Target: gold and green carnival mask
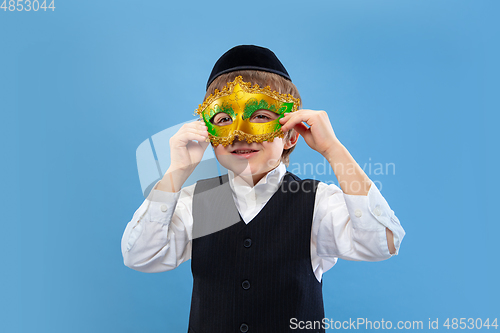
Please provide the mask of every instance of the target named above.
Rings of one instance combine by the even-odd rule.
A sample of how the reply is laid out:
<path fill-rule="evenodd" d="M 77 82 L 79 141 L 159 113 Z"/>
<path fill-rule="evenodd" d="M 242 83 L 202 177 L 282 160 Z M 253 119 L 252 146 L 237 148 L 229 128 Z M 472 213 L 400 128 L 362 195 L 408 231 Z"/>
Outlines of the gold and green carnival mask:
<path fill-rule="evenodd" d="M 220 91 L 216 89 L 199 107 L 196 112 L 205 123 L 208 128 L 209 138 L 214 146 L 221 144 L 225 146 L 232 144 L 236 136 L 240 140 L 244 140 L 249 143 L 254 142 L 272 141 L 276 137 L 285 137 L 279 121 L 286 113 L 297 111 L 300 103 L 300 100 L 288 94 L 281 94 L 275 91 L 271 91 L 270 87 L 261 88 L 256 84 L 252 87 L 250 82 L 243 82 L 242 76 L 237 76 L 234 81 L 230 82 Z M 250 121 L 252 114 L 259 110 L 266 110 L 271 111 L 277 114 L 279 118 L 266 122 L 255 123 Z M 211 122 L 214 116 L 221 112 L 226 113 L 233 121 L 227 125 L 218 125 Z"/>

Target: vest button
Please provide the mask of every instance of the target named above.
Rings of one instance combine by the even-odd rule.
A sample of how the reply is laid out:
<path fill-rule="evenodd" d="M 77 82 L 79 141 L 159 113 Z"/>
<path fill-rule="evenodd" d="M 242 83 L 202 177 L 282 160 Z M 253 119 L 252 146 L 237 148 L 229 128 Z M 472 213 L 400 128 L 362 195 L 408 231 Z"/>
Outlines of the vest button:
<path fill-rule="evenodd" d="M 246 290 L 248 290 L 250 287 L 250 282 L 247 280 L 246 280 L 242 282 L 242 288 Z"/>
<path fill-rule="evenodd" d="M 248 332 L 248 328 L 249 328 L 247 324 L 244 323 L 240 325 L 240 332 Z"/>
<path fill-rule="evenodd" d="M 243 247 L 249 248 L 251 246 L 252 242 L 250 238 L 246 238 L 248 239 L 245 239 L 243 245 L 245 246 Z"/>

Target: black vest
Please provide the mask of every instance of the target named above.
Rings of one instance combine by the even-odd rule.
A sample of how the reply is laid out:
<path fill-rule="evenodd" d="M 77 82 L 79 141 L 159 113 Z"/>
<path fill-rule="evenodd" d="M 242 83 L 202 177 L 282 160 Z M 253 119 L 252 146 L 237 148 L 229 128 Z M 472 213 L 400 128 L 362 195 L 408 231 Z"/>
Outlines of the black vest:
<path fill-rule="evenodd" d="M 269 332 L 296 332 L 301 330 L 291 328 L 293 317 L 298 321 L 312 321 L 321 322 L 324 317 L 322 293 L 322 283 L 318 282 L 312 269 L 310 247 L 312 221 L 316 189 L 319 181 L 311 180 L 301 180 L 296 176 L 287 172 L 280 187 L 254 219 L 247 225 L 238 214 L 232 197 L 227 175 L 200 181 L 196 185 L 193 200 L 193 235 L 199 235 L 205 221 L 223 216 L 229 219 L 236 217 L 237 220 L 216 229 L 220 231 L 193 237 L 191 265 L 193 277 L 193 288 L 188 332 L 199 333 L 212 332 L 216 333 L 237 332 L 262 333 Z M 217 208 L 224 203 L 227 205 L 221 211 Z M 325 332 L 322 328 L 310 332 Z"/>

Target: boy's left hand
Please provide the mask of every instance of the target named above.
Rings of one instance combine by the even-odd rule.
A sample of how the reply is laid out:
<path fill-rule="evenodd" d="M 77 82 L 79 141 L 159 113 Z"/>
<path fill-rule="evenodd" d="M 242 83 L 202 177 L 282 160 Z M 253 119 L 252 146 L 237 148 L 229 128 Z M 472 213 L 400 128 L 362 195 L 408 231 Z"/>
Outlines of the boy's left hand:
<path fill-rule="evenodd" d="M 304 109 L 297 110 L 299 111 L 286 114 L 280 121 L 282 125 L 282 131 L 285 132 L 293 128 L 303 137 L 308 146 L 325 156 L 328 154 L 329 150 L 334 148 L 338 145 L 341 145 L 334 132 L 329 119 L 327 112 Z M 304 123 L 305 123 L 311 127 L 307 127 Z"/>

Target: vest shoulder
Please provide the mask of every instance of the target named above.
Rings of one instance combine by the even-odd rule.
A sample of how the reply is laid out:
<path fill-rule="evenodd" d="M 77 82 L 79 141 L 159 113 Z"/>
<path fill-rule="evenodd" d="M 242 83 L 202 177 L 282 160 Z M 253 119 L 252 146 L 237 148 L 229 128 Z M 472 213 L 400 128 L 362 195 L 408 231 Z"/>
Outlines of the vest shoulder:
<path fill-rule="evenodd" d="M 283 192 L 294 194 L 300 193 L 311 194 L 315 194 L 320 181 L 313 179 L 302 179 L 296 175 L 287 171 L 284 177 L 281 188 Z"/>
<path fill-rule="evenodd" d="M 292 173 L 287 171 L 285 175 L 286 177 L 288 174 L 289 179 L 301 182 L 307 182 L 312 183 L 316 185 L 322 182 L 320 181 L 315 179 L 305 178 L 307 179 L 302 179 L 296 175 Z"/>

